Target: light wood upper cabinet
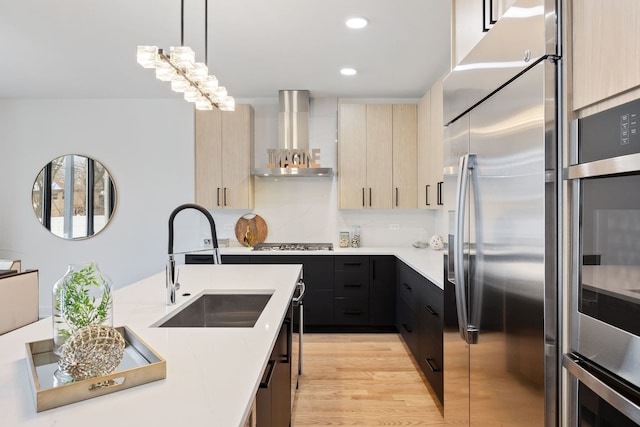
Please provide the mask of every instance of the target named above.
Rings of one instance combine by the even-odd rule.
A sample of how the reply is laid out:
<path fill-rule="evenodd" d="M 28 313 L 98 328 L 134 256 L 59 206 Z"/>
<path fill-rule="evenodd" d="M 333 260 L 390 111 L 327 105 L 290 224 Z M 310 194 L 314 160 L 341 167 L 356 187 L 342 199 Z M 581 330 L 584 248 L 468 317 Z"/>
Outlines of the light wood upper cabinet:
<path fill-rule="evenodd" d="M 390 209 L 396 206 L 396 186 L 398 195 L 397 208 L 416 208 L 416 114 L 415 105 L 367 104 L 340 104 L 339 111 L 338 179 L 339 189 L 339 209 Z"/>
<path fill-rule="evenodd" d="M 393 208 L 417 208 L 417 108 L 415 104 L 393 104 L 393 111 Z"/>
<path fill-rule="evenodd" d="M 254 116 L 253 109 L 250 105 L 237 105 L 234 112 L 222 112 L 217 109 L 206 111 L 195 110 L 195 202 L 209 209 L 253 209 L 254 203 L 253 178 L 251 174 L 253 155 Z"/>
<path fill-rule="evenodd" d="M 338 175 L 339 201 L 339 207 L 343 209 L 362 209 L 365 205 L 365 189 L 367 182 L 366 152 L 367 148 L 367 109 L 365 104 L 340 104 L 339 111 Z"/>
<path fill-rule="evenodd" d="M 392 162 L 393 150 L 393 125 L 392 104 L 371 104 L 366 106 L 367 114 L 366 113 L 367 144 L 366 148 L 367 188 L 365 192 L 365 208 L 390 209 L 392 205 L 391 195 L 393 184 Z"/>
<path fill-rule="evenodd" d="M 573 109 L 577 110 L 633 88 L 640 86 L 640 42 L 640 2 L 636 0 L 617 0 L 613 1 L 593 0 L 573 0 L 572 5 L 572 53 Z"/>
<path fill-rule="evenodd" d="M 444 203 L 443 190 L 443 96 L 441 79 L 426 93 L 417 105 L 418 125 L 418 148 L 417 152 L 418 166 L 418 183 L 417 190 L 418 208 L 425 209 L 441 209 Z"/>
<path fill-rule="evenodd" d="M 444 177 L 443 171 L 444 167 L 444 122 L 443 85 L 443 80 L 439 79 L 430 89 L 430 102 L 431 108 L 430 133 L 431 137 L 430 144 L 430 155 L 431 184 L 435 190 L 435 208 L 442 208 L 444 205 L 443 187 Z"/>

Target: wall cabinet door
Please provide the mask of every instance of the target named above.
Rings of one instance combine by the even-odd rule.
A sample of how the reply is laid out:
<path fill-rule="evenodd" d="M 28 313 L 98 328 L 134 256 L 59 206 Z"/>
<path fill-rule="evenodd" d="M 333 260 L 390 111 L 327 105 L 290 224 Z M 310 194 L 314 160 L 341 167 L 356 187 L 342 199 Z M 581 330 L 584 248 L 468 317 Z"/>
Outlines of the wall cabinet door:
<path fill-rule="evenodd" d="M 638 23 L 640 12 L 640 2 L 633 0 L 604 1 L 600 0 L 573 0 L 573 33 L 572 37 L 573 85 L 573 109 L 577 110 L 633 88 L 640 86 L 640 45 L 637 41 L 640 37 L 640 27 Z"/>
<path fill-rule="evenodd" d="M 222 112 L 217 109 L 206 111 L 195 110 L 195 202 L 209 209 L 252 209 L 254 204 L 253 181 L 251 170 L 253 155 L 253 108 L 249 105 L 236 105 L 236 110 L 232 112 Z"/>
<path fill-rule="evenodd" d="M 391 209 L 392 205 L 392 197 L 393 176 L 392 172 L 393 142 L 393 127 L 392 104 L 371 104 L 366 106 L 367 112 L 366 123 L 367 145 L 366 149 L 367 171 L 367 188 L 365 192 L 365 199 L 366 208 Z"/>
<path fill-rule="evenodd" d="M 339 205 L 340 209 L 363 209 L 365 205 L 365 188 L 367 184 L 367 164 L 366 160 L 367 142 L 367 106 L 363 104 L 339 104 L 339 117 L 338 172 Z"/>
<path fill-rule="evenodd" d="M 444 165 L 443 150 L 443 100 L 442 79 L 439 79 L 417 104 L 418 128 L 417 126 L 418 146 L 417 154 L 418 162 L 418 184 L 417 188 L 418 208 L 425 209 L 440 209 L 444 206 L 443 187 L 443 169 Z"/>
<path fill-rule="evenodd" d="M 432 207 L 441 209 L 444 205 L 443 188 L 444 174 L 443 176 L 444 160 L 443 155 L 444 151 L 443 98 L 443 82 L 441 78 L 430 88 L 430 111 L 431 115 L 430 126 L 430 184 L 434 190 L 435 196 Z"/>
<path fill-rule="evenodd" d="M 430 209 L 435 206 L 434 189 L 431 182 L 431 94 L 429 89 L 425 94 L 417 105 L 417 157 L 418 161 L 417 172 L 417 188 L 418 208 L 423 209 Z"/>
<path fill-rule="evenodd" d="M 341 104 L 339 116 L 338 178 L 339 188 L 339 209 L 372 209 L 417 208 L 416 190 L 417 182 L 417 118 L 415 105 L 389 104 Z"/>
<path fill-rule="evenodd" d="M 393 208 L 417 208 L 417 106 L 414 104 L 394 104 L 392 109 L 393 117 Z"/>

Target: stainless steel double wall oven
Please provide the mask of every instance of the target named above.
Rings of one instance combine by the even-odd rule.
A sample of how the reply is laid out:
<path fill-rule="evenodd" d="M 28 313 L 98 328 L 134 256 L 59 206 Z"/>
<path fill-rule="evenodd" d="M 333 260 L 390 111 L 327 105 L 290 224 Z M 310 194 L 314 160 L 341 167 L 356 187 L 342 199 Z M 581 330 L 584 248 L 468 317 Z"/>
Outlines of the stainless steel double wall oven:
<path fill-rule="evenodd" d="M 564 355 L 563 363 L 571 375 L 570 390 L 572 413 L 571 425 L 588 426 L 634 426 L 640 424 L 640 121 L 640 99 L 573 122 L 571 128 L 570 166 L 564 170 L 564 179 L 568 181 L 570 190 L 571 250 L 570 353 Z"/>

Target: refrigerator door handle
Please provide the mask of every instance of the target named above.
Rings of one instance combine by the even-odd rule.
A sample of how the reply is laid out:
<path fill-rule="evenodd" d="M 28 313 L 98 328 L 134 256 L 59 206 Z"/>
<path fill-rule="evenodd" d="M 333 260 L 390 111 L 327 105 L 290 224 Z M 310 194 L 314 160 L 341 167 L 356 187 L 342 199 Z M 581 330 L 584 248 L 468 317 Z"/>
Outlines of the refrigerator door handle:
<path fill-rule="evenodd" d="M 454 260 L 455 288 L 458 322 L 460 335 L 465 342 L 470 343 L 468 327 L 468 321 L 467 298 L 465 286 L 465 276 L 466 272 L 464 260 L 464 230 L 466 211 L 467 191 L 469 176 L 469 170 L 475 163 L 475 154 L 466 154 L 460 158 L 456 197 L 455 237 L 454 242 Z"/>

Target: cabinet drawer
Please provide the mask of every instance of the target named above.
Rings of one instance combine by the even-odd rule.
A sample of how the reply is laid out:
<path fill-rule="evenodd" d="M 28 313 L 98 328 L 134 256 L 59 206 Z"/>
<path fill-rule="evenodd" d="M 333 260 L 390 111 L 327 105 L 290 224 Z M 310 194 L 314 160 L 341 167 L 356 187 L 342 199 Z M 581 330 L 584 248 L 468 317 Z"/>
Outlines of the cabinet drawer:
<path fill-rule="evenodd" d="M 421 355 L 420 359 L 418 360 L 420 368 L 429 382 L 432 388 L 438 397 L 441 403 L 443 402 L 443 373 L 442 356 L 434 353 L 427 353 Z"/>
<path fill-rule="evenodd" d="M 334 289 L 336 297 L 363 298 L 369 298 L 369 282 L 368 277 L 363 277 L 359 272 L 341 271 L 335 271 L 335 280 Z"/>
<path fill-rule="evenodd" d="M 360 272 L 364 277 L 368 277 L 369 273 L 369 256 L 353 255 L 335 255 L 335 271 L 343 271 Z"/>
<path fill-rule="evenodd" d="M 396 290 L 397 298 L 405 303 L 410 308 L 414 311 L 417 311 L 420 304 L 420 292 L 422 283 L 414 278 L 405 274 L 400 270 L 397 281 Z"/>
<path fill-rule="evenodd" d="M 335 297 L 334 303 L 335 301 L 334 312 L 334 322 L 338 325 L 366 325 L 369 321 L 369 299 Z"/>
<path fill-rule="evenodd" d="M 396 306 L 396 326 L 401 335 L 416 360 L 419 355 L 419 342 L 417 317 L 414 311 L 401 300 L 403 299 L 398 299 Z"/>

